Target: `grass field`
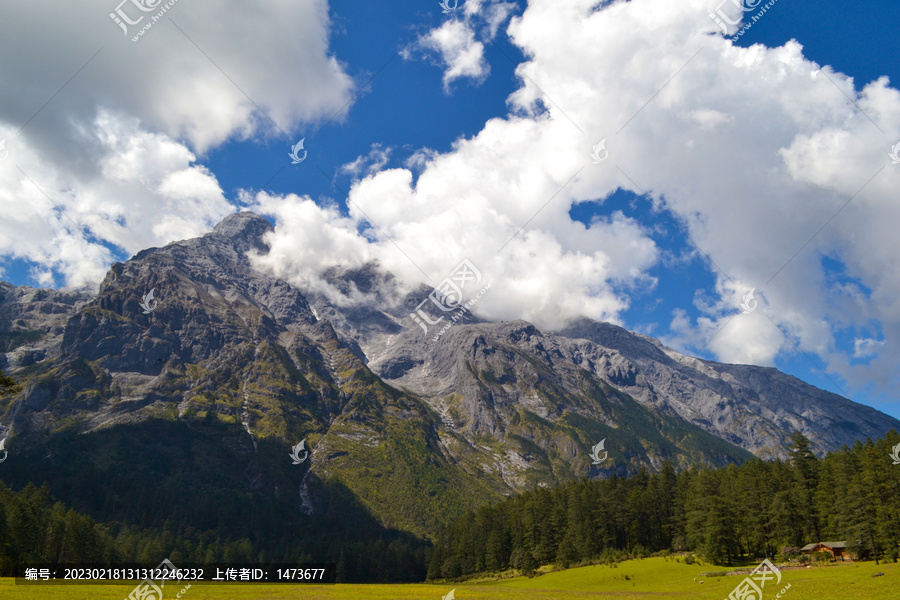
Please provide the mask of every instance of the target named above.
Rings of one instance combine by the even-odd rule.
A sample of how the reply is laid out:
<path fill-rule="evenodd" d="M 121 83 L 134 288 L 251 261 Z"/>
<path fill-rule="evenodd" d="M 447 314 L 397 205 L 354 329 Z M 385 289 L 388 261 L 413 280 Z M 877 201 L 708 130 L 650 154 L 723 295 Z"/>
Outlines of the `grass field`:
<path fill-rule="evenodd" d="M 689 565 L 662 558 L 651 558 L 620 563 L 616 566 L 592 566 L 545 574 L 538 577 L 455 585 L 339 585 L 323 586 L 194 584 L 181 595 L 181 600 L 404 600 L 439 600 L 453 588 L 458 600 L 553 600 L 600 599 L 631 600 L 666 599 L 723 600 L 744 577 L 739 575 L 711 577 L 700 574 L 718 569 L 707 565 Z M 774 599 L 777 593 L 790 583 L 790 587 L 781 595 L 782 600 L 900 600 L 900 564 L 865 562 L 807 569 L 784 570 L 780 585 L 766 585 L 764 600 Z M 124 600 L 135 585 L 16 586 L 13 579 L 0 579 L 0 600 Z M 165 600 L 172 598 L 183 588 L 167 586 Z M 884 576 L 872 577 L 882 571 Z"/>

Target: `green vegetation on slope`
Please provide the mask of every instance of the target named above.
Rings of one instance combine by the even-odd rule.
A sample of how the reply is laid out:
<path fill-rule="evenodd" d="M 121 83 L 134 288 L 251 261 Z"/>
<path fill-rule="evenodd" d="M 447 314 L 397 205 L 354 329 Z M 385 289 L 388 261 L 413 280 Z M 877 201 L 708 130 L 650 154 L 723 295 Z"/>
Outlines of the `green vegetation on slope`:
<path fill-rule="evenodd" d="M 4 394 L 13 392 L 18 391 L 18 385 L 16 381 L 7 375 L 0 369 L 0 394 Z"/>
<path fill-rule="evenodd" d="M 538 565 L 555 563 L 564 567 L 625 552 L 636 555 L 669 550 L 698 552 L 717 564 L 732 564 L 744 557 L 773 556 L 785 547 L 797 547 L 821 540 L 846 540 L 856 556 L 897 559 L 900 555 L 900 469 L 892 465 L 889 455 L 892 446 L 900 442 L 900 435 L 893 431 L 884 439 L 840 450 L 819 461 L 810 450 L 808 441 L 800 434 L 795 435 L 790 462 L 757 460 L 716 470 L 695 468 L 677 474 L 668 462 L 659 474 L 642 473 L 632 478 L 572 482 L 553 489 L 538 489 L 467 514 L 446 531 L 434 548 L 429 567 L 429 579 L 452 578 L 513 568 L 531 574 Z"/>
<path fill-rule="evenodd" d="M 321 481 L 310 474 L 306 483 L 320 499 L 313 517 L 302 513 L 298 491 L 309 464 L 292 466 L 285 446 L 272 440 L 260 440 L 256 453 L 243 428 L 206 418 L 187 422 L 153 421 L 86 434 L 61 434 L 44 439 L 28 438 L 17 440 L 15 454 L 2 464 L 2 481 L 20 491 L 14 492 L 0 482 L 0 570 L 21 562 L 138 562 L 155 565 L 165 556 L 176 562 L 335 562 L 342 581 L 422 581 L 428 544 L 409 534 L 383 527 L 359 502 L 354 493 L 336 481 Z M 40 490 L 32 482 L 46 482 Z M 53 497 L 65 499 L 65 506 Z"/>

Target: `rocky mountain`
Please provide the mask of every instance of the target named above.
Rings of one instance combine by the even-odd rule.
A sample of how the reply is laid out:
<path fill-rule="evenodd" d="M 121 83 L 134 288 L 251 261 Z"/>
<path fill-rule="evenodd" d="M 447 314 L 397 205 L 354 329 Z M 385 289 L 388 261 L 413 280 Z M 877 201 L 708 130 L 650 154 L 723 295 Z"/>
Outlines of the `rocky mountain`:
<path fill-rule="evenodd" d="M 588 340 L 577 345 L 587 354 L 602 348 L 610 357 L 599 374 L 643 404 L 665 413 L 674 413 L 709 432 L 744 448 L 763 458 L 786 457 L 791 432 L 799 431 L 810 439 L 815 450 L 820 454 L 870 437 L 874 439 L 898 425 L 897 419 L 833 393 L 819 389 L 773 368 L 718 363 L 687 356 L 662 345 L 658 340 L 630 332 L 610 324 L 581 320 L 559 333 L 570 339 Z"/>
<path fill-rule="evenodd" d="M 579 477 L 625 476 L 672 461 L 679 469 L 695 464 L 721 465 L 757 456 L 784 456 L 789 434 L 800 429 L 821 452 L 899 427 L 899 421 L 771 369 L 714 363 L 684 356 L 650 339 L 609 324 L 583 320 L 559 332 L 545 332 L 524 321 L 487 323 L 464 310 L 429 317 L 430 326 L 411 317 L 430 298 L 431 288 L 402 295 L 392 276 L 373 264 L 357 270 L 332 269 L 323 275 L 334 289 L 363 300 L 352 304 L 335 302 L 321 290 L 301 289 L 253 267 L 247 253 L 267 253 L 266 234 L 273 228 L 264 218 L 245 212 L 230 216 L 203 237 L 142 251 L 127 262 L 113 265 L 96 295 L 0 285 L 0 365 L 20 383 L 21 391 L 0 397 L 0 432 L 11 459 L 0 471 L 11 468 L 17 452 L 39 462 L 42 448 L 65 443 L 73 461 L 114 482 L 123 462 L 166 451 L 146 428 L 171 431 L 174 423 L 186 426 L 177 436 L 208 435 L 211 452 L 227 455 L 236 474 L 227 485 L 274 497 L 288 489 L 305 515 L 326 512 L 338 485 L 384 525 L 428 536 L 455 514 L 494 498 Z M 93 439 L 105 449 L 112 432 L 125 437 L 133 430 L 136 446 L 114 461 L 83 441 Z M 299 466 L 291 464 L 288 450 L 303 439 L 310 452 Z M 210 459 L 193 457 L 198 471 Z M 124 493 L 110 482 L 109 494 Z"/>
<path fill-rule="evenodd" d="M 333 308 L 322 296 L 311 296 L 311 303 L 334 324 L 341 337 L 360 349 L 370 368 L 386 382 L 414 393 L 447 411 L 454 394 L 462 394 L 463 403 L 452 409 L 464 431 L 496 433 L 496 425 L 484 409 L 491 399 L 476 401 L 476 375 L 459 361 L 462 356 L 474 357 L 471 363 L 509 375 L 499 386 L 480 383 L 514 404 L 528 407 L 536 414 L 553 419 L 551 407 L 534 405 L 533 399 L 541 396 L 537 386 L 530 385 L 529 377 L 510 373 L 517 356 L 526 356 L 554 373 L 552 379 L 563 386 L 565 396 L 577 388 L 577 373 L 587 373 L 592 379 L 624 393 L 655 414 L 678 418 L 763 458 L 787 457 L 791 434 L 798 430 L 811 440 L 813 449 L 820 455 L 859 440 L 878 437 L 900 425 L 900 421 L 874 409 L 813 386 L 773 368 L 718 363 L 684 355 L 647 336 L 634 333 L 612 324 L 580 319 L 558 332 L 540 331 L 528 322 L 482 323 L 466 312 L 437 343 L 414 325 L 408 309 L 419 304 L 432 291 L 423 287 L 400 307 L 389 311 L 369 309 L 351 313 Z M 350 281 L 360 291 L 390 288 L 383 275 L 370 267 L 333 276 L 346 287 Z M 439 331 L 446 321 L 431 329 Z"/>

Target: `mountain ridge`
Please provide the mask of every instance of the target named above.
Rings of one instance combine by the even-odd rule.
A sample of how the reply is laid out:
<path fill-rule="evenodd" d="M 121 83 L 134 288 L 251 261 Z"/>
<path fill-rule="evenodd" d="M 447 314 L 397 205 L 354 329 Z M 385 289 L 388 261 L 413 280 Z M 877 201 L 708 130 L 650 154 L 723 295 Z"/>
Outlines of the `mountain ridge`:
<path fill-rule="evenodd" d="M 385 525 L 428 536 L 451 517 L 491 499 L 582 477 L 628 476 L 670 462 L 680 469 L 699 464 L 718 466 L 759 457 L 782 456 L 793 428 L 805 433 L 819 453 L 900 427 L 899 421 L 775 371 L 692 359 L 614 325 L 581 320 L 558 332 L 546 332 L 525 321 L 490 323 L 467 312 L 435 342 L 408 315 L 431 291 L 424 285 L 390 300 L 382 291 L 400 289 L 392 275 L 373 263 L 357 269 L 330 268 L 322 277 L 337 290 L 357 291 L 375 304 L 339 305 L 319 290 L 303 289 L 255 268 L 248 254 L 265 254 L 272 225 L 261 216 L 246 212 L 230 215 L 204 236 L 142 251 L 124 263 L 113 264 L 96 295 L 0 285 L 0 366 L 21 382 L 21 391 L 0 398 L 0 437 L 13 436 L 6 445 L 13 455 L 19 442 L 73 432 L 84 433 L 162 422 L 214 419 L 235 429 L 229 447 L 239 444 L 248 487 L 272 495 L 285 485 L 283 471 L 256 458 L 257 443 L 266 440 L 288 448 L 305 438 L 311 456 L 293 481 L 300 511 L 308 517 L 327 506 L 326 483 L 341 484 Z M 605 439 L 608 458 L 599 465 L 590 458 L 590 448 Z M 140 305 L 152 288 L 157 305 Z"/>

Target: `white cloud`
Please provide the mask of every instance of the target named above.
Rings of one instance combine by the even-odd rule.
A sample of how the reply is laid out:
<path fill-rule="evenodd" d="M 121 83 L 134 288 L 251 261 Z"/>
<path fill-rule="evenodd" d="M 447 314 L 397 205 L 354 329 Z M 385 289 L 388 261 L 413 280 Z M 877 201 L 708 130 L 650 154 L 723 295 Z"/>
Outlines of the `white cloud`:
<path fill-rule="evenodd" d="M 490 73 L 490 66 L 485 57 L 485 44 L 493 41 L 499 30 L 517 7 L 515 3 L 492 0 L 467 0 L 460 8 L 461 19 L 449 18 L 439 26 L 418 37 L 415 43 L 404 49 L 400 54 L 406 59 L 412 59 L 417 52 L 427 55 L 435 53 L 439 56 L 438 62 L 444 68 L 443 83 L 445 92 L 449 92 L 452 83 L 458 79 L 469 78 L 477 85 L 484 81 Z"/>
<path fill-rule="evenodd" d="M 351 82 L 334 57 L 328 55 L 327 2 L 196 0 L 178 2 L 135 44 L 108 17 L 118 3 L 105 0 L 89 0 L 76 4 L 62 4 L 43 12 L 26 3 L 4 8 L 6 21 L 17 25 L 0 39 L 3 55 L 18 59 L 0 72 L 0 103 L 3 120 L 20 126 L 70 78 L 97 50 L 103 49 L 25 131 L 26 135 L 39 135 L 45 122 L 55 135 L 57 144 L 71 122 L 92 119 L 97 106 L 139 116 L 148 128 L 187 139 L 200 152 L 231 137 L 245 138 L 259 129 L 269 133 L 279 133 L 257 107 L 289 133 L 300 123 L 327 118 L 350 99 Z M 139 12 L 129 2 L 123 9 L 135 19 Z"/>
<path fill-rule="evenodd" d="M 467 0 L 463 8 L 466 19 L 484 21 L 484 26 L 482 32 L 483 37 L 488 41 L 492 40 L 496 35 L 500 27 L 506 22 L 509 17 L 517 7 L 516 3 L 491 0 Z"/>
<path fill-rule="evenodd" d="M 404 162 L 404 164 L 409 170 L 419 171 L 427 166 L 427 164 L 433 160 L 438 156 L 438 152 L 429 148 L 420 148 L 412 153 Z"/>
<path fill-rule="evenodd" d="M 688 350 L 706 347 L 723 361 L 772 364 L 781 353 L 799 350 L 822 358 L 830 371 L 846 378 L 857 388 L 872 380 L 885 389 L 900 382 L 894 368 L 900 356 L 900 279 L 898 238 L 892 232 L 900 217 L 893 191 L 900 187 L 900 169 L 889 166 L 886 154 L 900 136 L 900 97 L 884 78 L 855 90 L 852 79 L 809 61 L 794 41 L 777 48 L 739 48 L 719 35 L 707 0 L 635 0 L 597 5 L 593 0 L 531 0 L 522 16 L 513 17 L 507 31 L 529 59 L 516 69 L 523 83 L 509 98 L 512 115 L 490 120 L 475 137 L 458 140 L 447 154 L 419 153 L 409 167 L 422 170 L 416 182 L 408 169 L 391 169 L 367 176 L 350 190 L 352 228 L 369 217 L 379 227 L 370 229 L 367 251 L 407 282 L 423 281 L 420 267 L 436 285 L 463 258 L 470 258 L 492 283 L 491 293 L 480 300 L 476 311 L 488 318 L 526 318 L 551 327 L 574 315 L 617 320 L 630 302 L 629 289 L 650 290 L 655 283 L 646 273 L 662 256 L 642 225 L 617 214 L 585 227 L 572 221 L 568 211 L 575 202 L 601 202 L 619 187 L 639 194 L 647 192 L 655 206 L 671 212 L 714 263 L 715 287 L 698 306 L 702 316 L 692 321 L 683 311 L 674 311 L 667 342 Z M 867 365 L 850 365 L 851 353 L 874 351 L 875 345 L 840 348 L 837 332 L 858 331 L 874 323 L 881 326 L 885 340 Z M 448 40 L 434 47 L 468 48 L 472 29 L 450 20 L 438 29 Z M 825 255 L 842 263 L 857 286 L 833 287 L 821 264 Z M 610 159 L 600 165 L 590 164 L 590 147 L 605 137 Z M 760 304 L 754 312 L 742 315 L 739 303 L 752 287 Z M 448 60 L 446 78 L 464 73 Z M 524 229 L 498 253 L 502 245 L 523 225 Z"/>
<path fill-rule="evenodd" d="M 216 179 L 206 168 L 195 163 L 196 158 L 187 148 L 163 134 L 151 134 L 142 129 L 138 120 L 101 111 L 92 123 L 79 129 L 80 146 L 93 163 L 83 173 L 58 169 L 43 163 L 41 152 L 28 146 L 26 137 L 20 137 L 16 149 L 14 166 L 4 164 L 0 171 L 0 196 L 4 201 L 4 218 L 0 225 L 0 253 L 38 263 L 32 275 L 40 285 L 95 286 L 104 276 L 113 258 L 112 248 L 129 256 L 145 248 L 203 234 L 234 209 L 225 199 Z M 61 274 L 63 281 L 55 281 L 53 270 Z"/>
<path fill-rule="evenodd" d="M 379 143 L 373 143 L 367 156 L 360 155 L 355 160 L 341 166 L 339 170 L 343 173 L 357 177 L 363 174 L 372 174 L 382 169 L 389 162 L 392 152 L 392 148 L 385 148 Z"/>
<path fill-rule="evenodd" d="M 444 24 L 437 28 L 431 30 L 417 40 L 416 47 L 421 50 L 438 52 L 441 64 L 445 67 L 443 79 L 444 91 L 449 91 L 451 82 L 461 78 L 471 78 L 476 84 L 482 82 L 489 74 L 490 68 L 484 57 L 484 44 L 475 39 L 475 32 L 467 22 L 458 20 L 447 20 Z"/>
<path fill-rule="evenodd" d="M 390 169 L 365 178 L 351 186 L 349 211 L 353 221 L 337 221 L 333 212 L 317 212 L 309 202 L 299 206 L 294 198 L 285 198 L 279 203 L 270 198 L 260 207 L 278 218 L 277 246 L 291 248 L 270 261 L 270 267 L 286 260 L 296 281 L 306 283 L 311 280 L 315 257 L 296 259 L 291 257 L 308 255 L 307 231 L 330 231 L 326 237 L 354 241 L 340 246 L 342 250 L 356 248 L 353 261 L 375 258 L 410 287 L 429 280 L 433 286 L 449 275 L 464 257 L 472 261 L 492 284 L 491 293 L 479 300 L 479 313 L 490 318 L 527 318 L 544 325 L 559 326 L 573 314 L 586 314 L 599 319 L 618 321 L 618 313 L 627 306 L 627 298 L 610 290 L 609 281 L 633 285 L 653 285 L 643 273 L 656 260 L 656 248 L 638 223 L 619 214 L 592 222 L 589 227 L 571 220 L 563 212 L 570 202 L 567 190 L 523 231 L 516 232 L 562 188 L 571 171 L 522 170 L 521 155 L 539 154 L 547 131 L 536 121 L 521 119 L 514 123 L 493 121 L 475 139 L 458 141 L 455 152 L 430 158 L 414 187 L 409 169 Z M 331 243 L 317 237 L 315 247 L 324 246 L 327 265 L 338 264 L 340 252 L 330 252 Z M 371 243 L 354 233 L 361 224 Z M 343 234 L 327 229 L 337 224 L 346 229 Z"/>
<path fill-rule="evenodd" d="M 733 117 L 719 111 L 710 109 L 698 109 L 690 112 L 690 118 L 694 120 L 702 129 L 714 129 L 719 126 L 734 123 Z"/>
<path fill-rule="evenodd" d="M 376 257 L 368 241 L 357 232 L 356 220 L 342 216 L 336 206 L 320 206 L 308 197 L 300 197 L 295 195 L 279 196 L 261 192 L 253 196 L 243 193 L 242 201 L 253 211 L 274 216 L 279 228 L 267 238 L 270 249 L 267 255 L 251 257 L 257 268 L 270 272 L 281 278 L 326 294 L 334 302 L 340 305 L 364 301 L 363 298 L 346 298 L 338 291 L 325 282 L 320 274 L 330 267 L 358 268 Z"/>
<path fill-rule="evenodd" d="M 858 338 L 854 340 L 854 349 L 853 358 L 866 358 L 875 355 L 880 347 L 884 346 L 884 341 L 877 340 L 870 338 Z"/>
<path fill-rule="evenodd" d="M 327 5 L 324 0 L 292 1 L 183 0 L 177 3 L 134 44 L 108 16 L 117 9 L 117 0 L 88 0 L 78 3 L 58 3 L 43 10 L 25 2 L 4 6 L 4 22 L 16 24 L 0 37 L 0 52 L 6 59 L 0 70 L 0 139 L 7 138 L 8 157 L 0 165 L 0 192 L 5 214 L 0 229 L 0 255 L 40 262 L 33 275 L 43 285 L 91 286 L 101 279 L 115 252 L 130 252 L 205 232 L 233 208 L 225 199 L 214 175 L 196 163 L 196 156 L 230 139 L 273 136 L 344 113 L 351 98 L 352 82 L 329 51 Z M 132 2 L 119 6 L 133 20 L 142 14 Z"/>

